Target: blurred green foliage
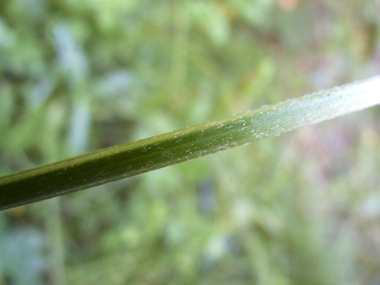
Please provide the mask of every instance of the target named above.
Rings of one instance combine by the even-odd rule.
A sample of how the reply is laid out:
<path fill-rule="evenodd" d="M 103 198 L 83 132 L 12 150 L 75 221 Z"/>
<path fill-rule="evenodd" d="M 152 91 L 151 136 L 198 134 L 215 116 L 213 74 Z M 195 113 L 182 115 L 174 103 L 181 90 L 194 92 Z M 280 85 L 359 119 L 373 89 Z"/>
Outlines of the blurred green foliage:
<path fill-rule="evenodd" d="M 104 0 L 1 0 L 0 6 L 0 174 L 6 174 L 94 150 L 120 144 L 252 109 L 306 93 L 379 73 L 379 1 L 275 0 L 209 0 L 158 1 Z M 26 284 L 20 276 L 41 284 L 227 284 L 374 284 L 379 282 L 379 220 L 380 215 L 379 176 L 379 111 L 373 110 L 350 116 L 243 147 L 96 188 L 0 213 L 0 284 Z M 39 266 L 32 268 L 28 260 L 34 260 Z M 12 241 L 26 246 L 9 246 Z M 25 261 L 17 263 L 18 256 L 24 256 Z"/>

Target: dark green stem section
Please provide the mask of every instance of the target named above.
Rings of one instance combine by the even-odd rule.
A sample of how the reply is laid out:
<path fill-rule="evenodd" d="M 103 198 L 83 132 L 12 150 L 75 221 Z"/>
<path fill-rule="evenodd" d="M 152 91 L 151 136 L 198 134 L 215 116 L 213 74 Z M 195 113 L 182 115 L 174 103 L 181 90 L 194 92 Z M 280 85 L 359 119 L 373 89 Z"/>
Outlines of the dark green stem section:
<path fill-rule="evenodd" d="M 224 150 L 270 136 L 275 136 L 302 126 L 318 123 L 351 112 L 363 109 L 380 103 L 380 76 L 294 99 L 274 105 L 268 106 L 224 119 L 202 124 L 123 145 L 72 158 L 55 163 L 24 171 L 0 178 L 0 210 L 53 197 L 143 173 Z"/>

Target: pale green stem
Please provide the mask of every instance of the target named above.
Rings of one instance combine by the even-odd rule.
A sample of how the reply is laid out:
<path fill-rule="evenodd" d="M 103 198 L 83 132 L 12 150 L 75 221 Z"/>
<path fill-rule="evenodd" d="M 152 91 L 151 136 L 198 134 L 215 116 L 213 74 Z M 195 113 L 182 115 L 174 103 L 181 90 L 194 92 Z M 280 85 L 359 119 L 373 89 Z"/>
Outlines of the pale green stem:
<path fill-rule="evenodd" d="M 62 229 L 61 210 L 60 200 L 56 198 L 47 201 L 43 204 L 44 208 L 44 213 L 45 229 L 48 241 L 48 248 L 47 257 L 49 262 L 48 266 L 49 270 L 48 273 L 52 284 L 59 285 L 66 285 L 65 276 L 65 252 Z"/>
<path fill-rule="evenodd" d="M 266 106 L 254 111 L 249 111 L 224 119 L 206 123 L 180 130 L 95 152 L 0 178 L 0 209 L 4 209 L 14 206 L 32 202 L 64 194 L 132 176 L 203 156 L 267 137 L 274 136 L 306 125 L 315 124 L 348 113 L 366 108 L 380 103 L 380 76 L 323 91 L 270 106 Z"/>

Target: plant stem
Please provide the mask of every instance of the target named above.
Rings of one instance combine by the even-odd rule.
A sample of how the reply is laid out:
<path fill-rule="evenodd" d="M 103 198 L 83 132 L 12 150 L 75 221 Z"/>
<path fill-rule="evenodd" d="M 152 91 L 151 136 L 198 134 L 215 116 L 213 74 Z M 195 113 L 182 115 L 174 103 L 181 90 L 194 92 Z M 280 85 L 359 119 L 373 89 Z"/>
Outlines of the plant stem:
<path fill-rule="evenodd" d="M 55 163 L 24 171 L 0 178 L 0 210 L 53 197 L 143 173 L 231 148 L 240 145 L 246 144 L 266 137 L 275 136 L 302 126 L 318 123 L 351 112 L 363 109 L 380 103 L 380 77 L 374 77 L 369 79 L 330 89 L 321 91 L 295 99 L 236 115 L 228 118 L 202 124 L 123 145 L 72 158 Z"/>

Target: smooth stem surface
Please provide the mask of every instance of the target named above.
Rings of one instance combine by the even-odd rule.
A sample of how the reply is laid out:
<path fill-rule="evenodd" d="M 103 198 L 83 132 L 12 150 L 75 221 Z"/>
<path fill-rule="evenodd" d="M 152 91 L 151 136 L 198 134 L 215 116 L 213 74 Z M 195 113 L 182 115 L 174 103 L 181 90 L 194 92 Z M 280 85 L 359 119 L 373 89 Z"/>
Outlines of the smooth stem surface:
<path fill-rule="evenodd" d="M 123 145 L 72 158 L 55 163 L 24 171 L 0 178 L 0 210 L 57 196 L 150 171 L 241 145 L 270 136 L 275 136 L 302 126 L 318 123 L 351 112 L 363 109 L 380 103 L 380 76 L 304 96 L 274 105 L 266 106 L 254 111 L 250 111 L 224 119 L 202 124 Z"/>

